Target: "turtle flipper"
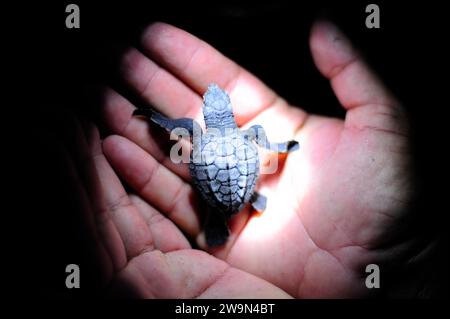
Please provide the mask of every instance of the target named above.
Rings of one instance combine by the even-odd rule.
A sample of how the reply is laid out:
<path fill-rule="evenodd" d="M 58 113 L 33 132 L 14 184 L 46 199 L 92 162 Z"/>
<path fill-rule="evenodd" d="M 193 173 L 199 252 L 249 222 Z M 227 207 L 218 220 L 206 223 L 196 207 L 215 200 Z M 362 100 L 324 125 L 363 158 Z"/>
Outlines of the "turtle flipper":
<path fill-rule="evenodd" d="M 200 128 L 199 124 L 194 120 L 189 118 L 171 119 L 168 118 L 153 110 L 149 108 L 141 108 L 137 109 L 133 112 L 133 116 L 143 116 L 151 120 L 155 123 L 164 128 L 169 132 L 176 128 L 183 128 L 189 131 L 190 135 L 193 136 L 194 132 L 194 126 L 198 126 Z"/>
<path fill-rule="evenodd" d="M 267 202 L 267 197 L 258 193 L 259 192 L 254 192 L 250 200 L 250 202 L 254 209 L 259 212 L 263 212 L 266 208 Z"/>
<path fill-rule="evenodd" d="M 275 152 L 280 153 L 286 153 L 294 151 L 299 149 L 299 144 L 296 140 L 292 140 L 282 143 L 270 143 L 267 138 L 263 127 L 259 125 L 255 125 L 246 130 L 242 132 L 251 139 L 250 140 L 254 139 L 256 143 L 260 146 L 268 149 Z"/>
<path fill-rule="evenodd" d="M 216 211 L 212 208 L 207 210 L 209 211 L 207 218 L 204 229 L 205 234 L 206 242 L 209 247 L 221 246 L 225 243 L 229 235 L 229 230 L 226 221 L 225 216 L 221 213 Z"/>

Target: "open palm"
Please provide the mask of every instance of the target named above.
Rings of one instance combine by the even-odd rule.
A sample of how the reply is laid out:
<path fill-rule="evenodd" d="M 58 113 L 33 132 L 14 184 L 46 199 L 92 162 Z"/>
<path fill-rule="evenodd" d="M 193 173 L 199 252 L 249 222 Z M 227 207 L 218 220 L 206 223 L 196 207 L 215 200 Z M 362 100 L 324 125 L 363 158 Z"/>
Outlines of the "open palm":
<path fill-rule="evenodd" d="M 364 285 L 364 269 L 367 264 L 398 256 L 398 247 L 390 246 L 392 234 L 405 209 L 410 193 L 409 160 L 406 122 L 401 108 L 364 64 L 344 37 L 329 23 L 316 23 L 311 32 L 311 47 L 316 66 L 331 82 L 334 92 L 347 112 L 345 121 L 307 114 L 299 108 L 292 107 L 253 76 L 204 42 L 173 26 L 157 23 L 147 29 L 142 38 L 144 53 L 132 48 L 125 54 L 121 68 L 125 81 L 152 106 L 171 118 L 190 117 L 202 121 L 201 96 L 209 83 L 215 82 L 229 93 L 238 125 L 245 127 L 258 123 L 265 128 L 269 139 L 276 142 L 294 138 L 300 142 L 300 150 L 280 159 L 276 174 L 262 175 L 258 185 L 259 191 L 268 197 L 268 206 L 263 214 L 256 214 L 248 208 L 230 220 L 231 234 L 226 246 L 210 250 L 206 247 L 195 193 L 190 185 L 187 165 L 172 163 L 168 156 L 168 136 L 159 128 L 131 115 L 136 107 L 112 89 L 106 89 L 102 111 L 102 123 L 107 135 L 102 145 L 96 127 L 86 129 L 86 150 L 89 154 L 89 206 L 94 216 L 93 228 L 98 240 L 99 254 L 104 262 L 108 280 L 119 286 L 126 285 L 142 297 L 340 297 L 364 295 L 367 291 Z M 192 248 L 187 238 L 194 240 L 210 254 Z M 278 155 L 263 153 L 266 160 Z M 126 190 L 121 180 L 131 187 L 132 193 Z"/>

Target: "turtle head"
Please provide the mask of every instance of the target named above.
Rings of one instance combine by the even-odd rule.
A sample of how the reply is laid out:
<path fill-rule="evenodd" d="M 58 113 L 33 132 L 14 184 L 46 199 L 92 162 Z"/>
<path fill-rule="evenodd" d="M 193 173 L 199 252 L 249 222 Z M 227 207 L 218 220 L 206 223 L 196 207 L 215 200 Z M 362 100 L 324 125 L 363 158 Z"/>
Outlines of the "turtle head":
<path fill-rule="evenodd" d="M 237 126 L 233 114 L 232 106 L 228 94 L 218 86 L 215 84 L 210 84 L 206 92 L 203 97 L 203 111 L 205 122 L 207 128 L 215 128 L 219 129 L 232 128 L 236 128 Z"/>

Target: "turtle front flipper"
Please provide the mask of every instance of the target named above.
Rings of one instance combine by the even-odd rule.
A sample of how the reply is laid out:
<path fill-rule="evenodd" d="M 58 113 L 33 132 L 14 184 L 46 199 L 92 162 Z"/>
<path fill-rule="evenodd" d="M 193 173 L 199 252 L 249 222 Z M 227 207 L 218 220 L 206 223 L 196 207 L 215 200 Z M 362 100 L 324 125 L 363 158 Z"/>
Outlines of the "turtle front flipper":
<path fill-rule="evenodd" d="M 143 116 L 151 120 L 163 128 L 170 132 L 177 128 L 183 128 L 189 131 L 190 135 L 193 136 L 194 132 L 194 127 L 200 130 L 197 132 L 201 132 L 201 128 L 199 124 L 194 120 L 189 118 L 171 119 L 168 118 L 153 110 L 149 108 L 140 108 L 133 111 L 133 116 Z"/>
<path fill-rule="evenodd" d="M 299 144 L 296 140 L 292 140 L 282 143 L 270 143 L 267 138 L 263 127 L 259 125 L 255 125 L 246 130 L 243 131 L 243 134 L 249 138 L 249 140 L 254 140 L 260 146 L 268 149 L 275 152 L 280 153 L 286 153 L 294 151 L 299 149 Z"/>

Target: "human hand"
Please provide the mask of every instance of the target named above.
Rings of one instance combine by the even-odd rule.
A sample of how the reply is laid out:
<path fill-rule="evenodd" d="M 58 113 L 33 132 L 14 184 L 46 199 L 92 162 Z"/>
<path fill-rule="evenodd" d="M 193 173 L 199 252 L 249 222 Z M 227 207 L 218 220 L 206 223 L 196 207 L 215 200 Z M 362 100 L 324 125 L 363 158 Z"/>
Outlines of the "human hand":
<path fill-rule="evenodd" d="M 300 142 L 300 150 L 282 159 L 277 174 L 261 176 L 258 188 L 268 199 L 267 210 L 261 215 L 253 215 L 248 208 L 230 220 L 231 235 L 226 245 L 210 250 L 204 244 L 200 219 L 186 164 L 173 164 L 167 155 L 167 136 L 161 138 L 159 129 L 132 115 L 135 106 L 110 88 L 106 90 L 102 113 L 103 123 L 110 135 L 103 142 L 103 150 L 95 136 L 93 147 L 94 159 L 103 206 L 97 209 L 102 215 L 99 231 L 110 260 L 110 272 L 139 291 L 141 296 L 159 297 L 232 296 L 236 293 L 250 297 L 259 297 L 258 292 L 265 292 L 265 296 L 285 296 L 277 287 L 294 297 L 343 297 L 364 295 L 367 291 L 363 279 L 365 265 L 391 258 L 401 259 L 411 246 L 408 242 L 393 245 L 392 236 L 405 212 L 411 191 L 410 161 L 406 119 L 401 107 L 368 68 L 346 40 L 330 23 L 318 23 L 313 26 L 310 43 L 314 60 L 321 73 L 328 78 L 337 97 L 347 112 L 345 121 L 308 114 L 296 107 L 291 106 L 252 75 L 205 43 L 185 32 L 169 25 L 158 23 L 147 28 L 142 38 L 144 54 L 132 48 L 124 55 L 121 72 L 126 82 L 146 101 L 171 118 L 190 117 L 201 121 L 201 96 L 209 83 L 214 82 L 229 92 L 238 126 L 261 124 L 272 142 L 294 139 Z M 183 234 L 194 239 L 215 257 L 193 249 Z M 127 194 L 115 172 L 133 189 L 134 194 Z"/>

